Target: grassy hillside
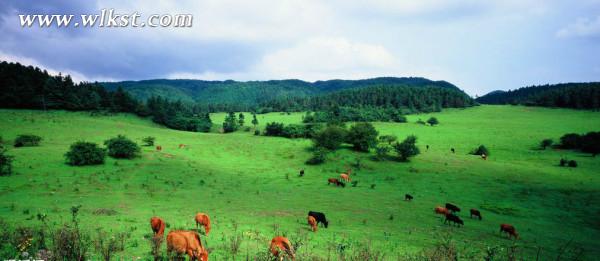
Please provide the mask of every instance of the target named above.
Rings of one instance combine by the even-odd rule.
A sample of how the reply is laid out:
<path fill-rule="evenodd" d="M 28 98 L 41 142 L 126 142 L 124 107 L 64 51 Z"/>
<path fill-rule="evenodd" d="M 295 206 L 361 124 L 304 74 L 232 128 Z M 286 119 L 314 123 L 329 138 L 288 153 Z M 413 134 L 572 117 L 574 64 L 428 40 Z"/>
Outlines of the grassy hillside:
<path fill-rule="evenodd" d="M 50 224 L 54 226 L 70 221 L 70 206 L 81 204 L 81 226 L 91 232 L 100 227 L 113 232 L 128 231 L 133 233 L 121 258 L 149 257 L 150 216 L 157 215 L 165 219 L 171 228 L 194 228 L 193 215 L 199 211 L 208 213 L 213 221 L 213 228 L 206 240 L 212 260 L 232 260 L 229 248 L 232 236 L 241 235 L 243 239 L 238 258 L 265 252 L 270 238 L 277 234 L 286 234 L 293 242 L 304 241 L 298 252 L 301 261 L 313 255 L 323 258 L 350 255 L 369 245 L 385 254 L 385 260 L 395 260 L 434 246 L 449 237 L 463 258 L 480 260 L 487 247 L 509 247 L 514 243 L 498 232 L 500 223 L 512 223 L 520 233 L 521 239 L 516 242 L 518 253 L 528 260 L 533 259 L 541 246 L 541 260 L 555 259 L 560 247 L 571 239 L 570 251 L 574 246 L 584 248 L 585 260 L 592 260 L 600 254 L 600 223 L 597 218 L 600 213 L 600 159 L 569 151 L 534 149 L 541 139 L 549 138 L 557 139 L 567 132 L 600 131 L 600 113 L 595 112 L 513 106 L 480 106 L 466 109 L 450 109 L 440 113 L 408 115 L 409 123 L 375 123 L 380 134 L 416 135 L 422 152 L 409 163 L 370 161 L 370 155 L 343 149 L 330 156 L 326 165 L 306 166 L 302 163 L 310 156 L 308 140 L 254 136 L 251 131 L 229 134 L 181 132 L 167 129 L 130 115 L 90 117 L 88 113 L 0 110 L 0 136 L 10 143 L 18 134 L 37 134 L 44 138 L 40 147 L 12 148 L 8 152 L 15 157 L 15 176 L 0 177 L 0 217 L 12 225 L 40 225 L 32 216 L 47 212 Z M 100 142 L 122 133 L 138 142 L 145 136 L 155 136 L 164 151 L 156 152 L 153 148 L 144 147 L 140 158 L 132 160 L 108 160 L 103 166 L 71 167 L 64 164 L 64 154 L 72 142 L 79 140 Z M 433 212 L 433 207 L 452 201 L 461 207 L 465 226 L 461 228 L 446 226 Z M 358 159 L 362 168 L 353 167 L 358 186 L 341 189 L 326 185 L 327 177 L 335 177 Z M 305 223 L 308 210 L 323 211 L 330 220 L 330 227 L 312 234 Z M 258 116 L 261 128 L 269 121 L 299 123 L 302 113 L 285 114 L 271 113 Z M 492 151 L 487 161 L 466 153 L 482 143 Z M 414 121 L 436 116 L 442 124 L 434 127 L 418 125 Z M 578 160 L 579 168 L 557 167 L 560 157 Z M 469 208 L 479 208 L 484 216 L 482 221 L 468 219 Z M 213 122 L 220 123 L 226 115 L 220 113 L 211 115 Z M 102 209 L 116 210 L 116 215 L 95 214 Z M 403 201 L 405 192 L 416 197 L 412 202 Z M 300 168 L 306 168 L 305 178 L 296 177 Z M 186 149 L 178 149 L 177 144 L 187 144 Z M 452 146 L 457 154 L 449 153 Z"/>

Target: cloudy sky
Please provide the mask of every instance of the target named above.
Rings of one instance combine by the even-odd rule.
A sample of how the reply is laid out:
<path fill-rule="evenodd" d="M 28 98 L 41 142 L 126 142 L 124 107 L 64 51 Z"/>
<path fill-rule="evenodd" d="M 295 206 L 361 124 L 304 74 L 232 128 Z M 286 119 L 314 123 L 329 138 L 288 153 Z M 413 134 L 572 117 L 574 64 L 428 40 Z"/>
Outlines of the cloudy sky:
<path fill-rule="evenodd" d="M 309 81 L 332 79 L 354 79 L 384 76 L 417 76 L 452 82 L 471 95 L 482 95 L 495 89 L 512 89 L 527 85 L 566 82 L 600 81 L 600 0 L 384 0 L 362 1 L 338 0 L 324 1 L 302 0 L 277 0 L 129 1 L 104 0 L 92 1 L 65 1 L 1 0 L 0 5 L 0 60 L 15 61 L 42 67 L 51 71 L 71 74 L 76 80 L 132 80 L 162 78 L 186 78 L 216 80 L 259 80 L 296 78 Z M 93 14 L 104 8 L 114 8 L 117 13 L 131 13 L 136 11 L 144 17 L 153 14 L 192 14 L 194 18 L 192 28 L 57 28 L 21 27 L 18 14 Z"/>

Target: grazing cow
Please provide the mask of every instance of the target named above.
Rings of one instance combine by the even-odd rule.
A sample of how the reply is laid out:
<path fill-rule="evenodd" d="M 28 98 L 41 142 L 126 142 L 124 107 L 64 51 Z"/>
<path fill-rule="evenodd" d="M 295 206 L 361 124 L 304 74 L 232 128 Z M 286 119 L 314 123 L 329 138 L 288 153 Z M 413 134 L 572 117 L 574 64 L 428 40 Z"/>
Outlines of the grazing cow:
<path fill-rule="evenodd" d="M 413 196 L 409 194 L 405 194 L 405 201 L 411 201 L 413 198 Z"/>
<path fill-rule="evenodd" d="M 445 217 L 444 225 L 445 224 L 449 221 L 452 223 L 456 224 L 459 228 L 461 224 L 462 225 L 464 226 L 464 222 L 457 216 L 451 213 L 447 214 Z"/>
<path fill-rule="evenodd" d="M 519 236 L 514 226 L 513 226 L 509 224 L 501 224 L 500 227 L 500 232 L 504 232 L 508 234 L 508 237 L 510 240 L 511 236 L 518 240 Z"/>
<path fill-rule="evenodd" d="M 340 174 L 341 179 L 345 181 L 346 182 L 350 182 L 351 180 L 351 179 L 348 174 L 344 173 Z"/>
<path fill-rule="evenodd" d="M 307 218 L 308 224 L 310 225 L 313 232 L 317 232 L 317 222 L 315 218 L 315 217 L 309 215 Z"/>
<path fill-rule="evenodd" d="M 470 217 L 472 218 L 474 216 L 479 218 L 479 220 L 482 220 L 482 217 L 480 211 L 476 209 L 470 209 Z"/>
<path fill-rule="evenodd" d="M 429 150 L 429 145 L 426 145 L 426 150 Z"/>
<path fill-rule="evenodd" d="M 211 228 L 209 216 L 203 213 L 197 213 L 195 217 L 196 227 L 197 231 L 199 229 L 199 225 L 203 225 L 205 229 L 205 234 L 208 236 L 209 233 Z"/>
<path fill-rule="evenodd" d="M 455 149 L 453 148 L 451 148 L 451 152 L 454 153 L 455 153 Z"/>
<path fill-rule="evenodd" d="M 460 212 L 460 208 L 459 207 L 455 205 L 450 203 L 446 203 L 445 206 L 445 207 L 453 213 L 456 212 Z"/>
<path fill-rule="evenodd" d="M 488 156 L 484 153 L 482 153 L 481 156 L 483 160 L 487 160 Z"/>
<path fill-rule="evenodd" d="M 282 251 L 289 256 L 293 260 L 295 260 L 295 256 L 293 247 L 287 238 L 281 236 L 277 236 L 272 239 L 269 249 L 273 256 L 278 257 L 280 261 L 283 260 L 283 255 L 280 255 L 280 251 Z"/>
<path fill-rule="evenodd" d="M 158 151 L 162 151 L 162 146 L 158 145 L 160 146 L 156 146 L 156 150 Z"/>
<path fill-rule="evenodd" d="M 165 223 L 161 218 L 157 217 L 152 217 L 150 221 L 151 227 L 154 233 L 154 236 L 157 237 L 163 237 L 166 224 Z"/>
<path fill-rule="evenodd" d="M 335 184 L 337 186 L 345 187 L 345 183 L 341 182 L 339 179 L 333 178 L 329 178 L 328 181 L 328 185 L 331 184 Z"/>
<path fill-rule="evenodd" d="M 437 214 L 444 215 L 444 216 L 450 213 L 450 211 L 446 208 L 440 206 L 436 206 L 438 207 L 435 207 L 434 212 Z"/>
<path fill-rule="evenodd" d="M 208 261 L 208 254 L 207 250 L 203 246 L 201 240 L 199 236 L 196 232 L 192 231 L 187 231 L 180 230 L 176 231 L 170 231 L 167 236 L 167 253 L 170 257 L 173 251 L 179 254 L 187 254 L 191 260 Z"/>
<path fill-rule="evenodd" d="M 301 177 L 303 177 L 305 172 L 304 169 L 301 169 L 299 175 Z"/>
<path fill-rule="evenodd" d="M 317 224 L 320 223 L 326 228 L 328 227 L 328 222 L 326 218 L 324 213 L 313 211 L 309 211 L 308 214 L 308 216 L 310 216 L 314 217 L 317 222 Z"/>

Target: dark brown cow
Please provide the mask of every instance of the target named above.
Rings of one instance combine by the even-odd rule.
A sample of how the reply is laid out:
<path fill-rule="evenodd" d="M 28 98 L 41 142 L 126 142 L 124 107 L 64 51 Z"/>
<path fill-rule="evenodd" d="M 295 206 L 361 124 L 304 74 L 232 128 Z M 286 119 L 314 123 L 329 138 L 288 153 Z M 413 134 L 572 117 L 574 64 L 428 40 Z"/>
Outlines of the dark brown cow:
<path fill-rule="evenodd" d="M 460 208 L 459 207 L 455 205 L 450 203 L 446 203 L 445 206 L 445 207 L 452 212 L 460 212 Z"/>
<path fill-rule="evenodd" d="M 470 209 L 470 217 L 472 218 L 474 216 L 479 218 L 479 220 L 482 220 L 482 217 L 480 211 L 476 209 Z"/>
<path fill-rule="evenodd" d="M 279 261 L 283 260 L 284 255 L 280 255 L 280 251 L 282 251 L 286 254 L 291 257 L 292 260 L 295 260 L 295 255 L 293 247 L 287 238 L 281 236 L 277 236 L 272 239 L 269 250 L 274 255 L 272 256 L 279 257 Z"/>
<path fill-rule="evenodd" d="M 179 254 L 187 254 L 191 260 L 208 261 L 208 254 L 207 250 L 203 247 L 202 242 L 198 234 L 193 231 L 189 231 L 180 230 L 176 231 L 170 231 L 167 236 L 167 253 L 170 257 L 173 251 Z"/>
<path fill-rule="evenodd" d="M 150 221 L 151 227 L 154 233 L 154 236 L 157 237 L 163 237 L 166 224 L 165 223 L 161 218 L 157 217 L 152 217 Z"/>
<path fill-rule="evenodd" d="M 510 240 L 511 236 L 518 240 L 519 236 L 514 226 L 513 226 L 509 224 L 501 224 L 500 227 L 500 232 L 504 232 L 508 234 L 509 235 L 508 237 Z"/>
<path fill-rule="evenodd" d="M 156 150 L 158 151 L 162 151 L 162 146 L 158 145 L 160 146 L 156 146 Z"/>
<path fill-rule="evenodd" d="M 337 186 L 345 187 L 345 183 L 341 182 L 339 179 L 335 178 L 329 178 L 328 181 L 328 185 L 331 184 L 335 184 Z"/>
<path fill-rule="evenodd" d="M 413 196 L 409 194 L 405 194 L 405 201 L 411 201 L 413 198 Z"/>
<path fill-rule="evenodd" d="M 195 217 L 196 227 L 196 229 L 198 229 L 200 224 L 201 225 L 204 226 L 205 230 L 205 234 L 208 236 L 209 233 L 211 228 L 210 222 L 210 218 L 206 214 L 202 213 L 197 213 Z"/>
<path fill-rule="evenodd" d="M 450 213 L 445 216 L 445 220 L 444 222 L 446 225 L 447 221 L 449 223 L 448 224 L 453 223 L 457 225 L 459 228 L 462 224 L 464 227 L 464 223 L 463 220 L 459 217 L 451 213 Z M 448 221 L 451 221 L 449 222 Z"/>

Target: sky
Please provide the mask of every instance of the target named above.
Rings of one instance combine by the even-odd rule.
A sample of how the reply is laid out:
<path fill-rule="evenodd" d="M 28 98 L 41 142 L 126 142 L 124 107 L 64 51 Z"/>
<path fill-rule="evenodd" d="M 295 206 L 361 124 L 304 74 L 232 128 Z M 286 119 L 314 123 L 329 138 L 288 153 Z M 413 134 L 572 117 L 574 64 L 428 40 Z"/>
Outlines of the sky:
<path fill-rule="evenodd" d="M 347 0 L 316 1 L 312 0 L 282 0 L 118 1 L 114 0 L 66 1 L 1 0 L 0 5 L 0 60 L 38 66 L 52 73 L 70 74 L 76 81 L 112 81 L 166 78 L 172 79 L 241 80 L 299 79 L 309 81 L 336 79 L 359 79 L 386 76 L 406 77 L 413 76 L 451 82 L 472 96 L 483 95 L 494 90 L 507 90 L 525 86 L 551 83 L 600 81 L 600 0 L 388 0 L 357 1 Z M 125 28 L 21 27 L 19 14 L 94 14 L 105 8 L 113 8 L 116 13 L 139 13 L 143 18 L 153 14 L 193 14 L 193 26 L 189 28 L 170 28 L 130 27 Z"/>

